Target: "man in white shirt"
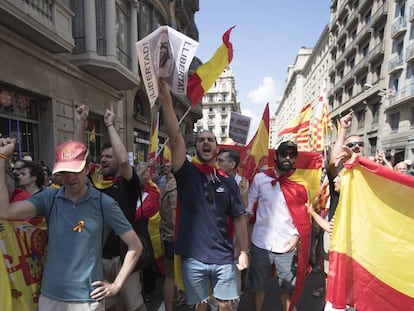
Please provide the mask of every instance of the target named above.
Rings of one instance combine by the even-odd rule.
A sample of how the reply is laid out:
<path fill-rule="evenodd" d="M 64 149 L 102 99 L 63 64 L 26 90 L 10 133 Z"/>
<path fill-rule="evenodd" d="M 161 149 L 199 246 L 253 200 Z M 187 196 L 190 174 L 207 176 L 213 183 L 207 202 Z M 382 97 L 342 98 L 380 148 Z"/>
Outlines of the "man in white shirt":
<path fill-rule="evenodd" d="M 283 310 L 288 311 L 296 281 L 296 269 L 293 261 L 300 238 L 299 232 L 294 217 L 298 210 L 302 215 L 302 208 L 306 218 L 307 193 L 305 188 L 287 179 L 295 172 L 294 165 L 298 155 L 297 145 L 289 140 L 281 143 L 275 153 L 275 167 L 264 172 L 258 173 L 254 178 L 249 189 L 247 213 L 253 214 L 255 204 L 257 203 L 256 219 L 251 238 L 251 265 L 249 273 L 254 300 L 254 310 L 263 310 L 263 304 L 265 297 L 265 284 L 272 276 L 272 264 L 276 266 L 278 282 L 281 290 L 281 299 Z M 286 189 L 287 184 L 295 189 L 292 196 Z M 297 209 L 294 213 L 292 208 Z"/>

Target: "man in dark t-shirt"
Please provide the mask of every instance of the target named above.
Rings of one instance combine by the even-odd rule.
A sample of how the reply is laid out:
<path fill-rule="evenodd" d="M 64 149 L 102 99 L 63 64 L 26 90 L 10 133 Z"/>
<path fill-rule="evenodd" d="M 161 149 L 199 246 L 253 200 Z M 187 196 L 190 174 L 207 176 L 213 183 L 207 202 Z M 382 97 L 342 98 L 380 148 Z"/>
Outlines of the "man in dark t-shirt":
<path fill-rule="evenodd" d="M 130 165 L 127 151 L 120 138 L 115 126 L 116 117 L 111 103 L 111 107 L 107 109 L 104 115 L 104 122 L 109 138 L 110 143 L 105 144 L 101 150 L 101 161 L 100 165 L 91 165 L 89 176 L 94 186 L 99 190 L 112 197 L 119 205 L 121 209 L 130 223 L 134 223 L 136 205 L 140 191 L 140 180 L 132 166 Z M 139 272 L 135 270 L 127 279 L 118 295 L 107 298 L 105 302 L 108 309 L 114 306 L 124 305 L 126 311 L 145 311 L 146 307 L 141 292 L 141 284 Z M 105 242 L 103 250 L 104 275 L 106 280 L 113 281 L 121 268 L 125 254 L 126 246 L 112 231 Z M 83 138 L 85 128 L 86 128 L 89 109 L 87 102 L 76 108 L 78 122 L 75 132 L 75 137 L 79 140 Z"/>

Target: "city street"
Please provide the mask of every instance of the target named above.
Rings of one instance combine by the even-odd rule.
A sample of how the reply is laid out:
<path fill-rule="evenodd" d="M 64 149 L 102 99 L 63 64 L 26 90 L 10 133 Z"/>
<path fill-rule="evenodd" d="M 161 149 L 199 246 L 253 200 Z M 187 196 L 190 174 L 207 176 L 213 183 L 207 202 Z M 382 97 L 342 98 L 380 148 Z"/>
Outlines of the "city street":
<path fill-rule="evenodd" d="M 323 284 L 323 277 L 322 273 L 314 272 L 308 276 L 302 297 L 297 306 L 297 311 L 318 311 L 323 310 L 323 305 L 324 303 L 322 298 L 316 298 L 312 296 L 312 292 Z M 264 311 L 281 311 L 281 305 L 279 299 L 279 292 L 278 287 L 274 281 L 266 287 L 267 294 Z M 155 291 L 152 296 L 152 300 L 147 305 L 148 311 L 161 311 L 165 310 L 162 302 L 161 279 L 158 279 L 157 289 Z M 238 311 L 249 311 L 253 310 L 252 299 L 252 294 L 249 290 L 247 285 L 246 292 L 242 295 Z M 184 311 L 191 310 L 188 306 L 183 305 L 175 308 L 175 310 L 180 311 Z"/>

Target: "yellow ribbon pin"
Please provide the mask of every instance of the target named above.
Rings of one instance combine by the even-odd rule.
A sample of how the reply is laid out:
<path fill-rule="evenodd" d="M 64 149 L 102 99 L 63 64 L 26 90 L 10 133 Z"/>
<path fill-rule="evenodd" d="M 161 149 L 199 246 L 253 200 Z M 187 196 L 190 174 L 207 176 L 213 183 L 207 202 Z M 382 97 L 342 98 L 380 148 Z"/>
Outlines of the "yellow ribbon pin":
<path fill-rule="evenodd" d="M 77 225 L 73 228 L 73 231 L 82 232 L 82 228 L 84 227 L 85 223 L 85 222 L 81 220 L 82 221 L 79 221 Z"/>

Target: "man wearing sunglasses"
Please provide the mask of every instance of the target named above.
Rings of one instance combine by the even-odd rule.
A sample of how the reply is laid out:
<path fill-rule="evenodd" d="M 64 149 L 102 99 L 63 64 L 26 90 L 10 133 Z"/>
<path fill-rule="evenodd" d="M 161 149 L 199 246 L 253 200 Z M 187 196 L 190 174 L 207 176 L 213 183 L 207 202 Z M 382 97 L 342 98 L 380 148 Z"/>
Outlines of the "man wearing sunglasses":
<path fill-rule="evenodd" d="M 251 237 L 251 265 L 249 269 L 250 285 L 253 294 L 254 310 L 262 310 L 266 294 L 265 287 L 272 275 L 272 266 L 276 266 L 277 278 L 281 292 L 282 309 L 286 311 L 289 309 L 295 290 L 296 296 L 300 295 L 301 287 L 297 284 L 304 284 L 302 277 L 307 266 L 300 262 L 308 263 L 309 255 L 305 245 L 310 243 L 310 233 L 311 229 L 306 207 L 308 196 L 305 187 L 289 178 L 295 173 L 294 166 L 298 156 L 297 145 L 291 141 L 286 141 L 281 143 L 275 152 L 275 167 L 255 175 L 248 193 L 248 203 L 247 212 L 253 215 L 256 202 L 257 204 L 256 218 Z M 298 254 L 298 264 L 296 269 L 294 258 L 300 240 L 303 246 Z"/>
<path fill-rule="evenodd" d="M 160 90 L 159 101 L 161 105 L 165 128 L 171 144 L 172 170 L 176 178 L 178 198 L 178 209 L 177 233 L 175 245 L 175 253 L 181 256 L 183 279 L 186 293 L 187 303 L 195 306 L 196 311 L 206 311 L 211 290 L 219 305 L 219 310 L 233 310 L 235 301 L 239 300 L 240 288 L 237 269 L 242 270 L 248 268 L 248 247 L 246 222 L 244 218 L 245 211 L 237 185 L 234 178 L 228 176 L 220 170 L 216 162 L 218 147 L 216 138 L 211 131 L 201 131 L 196 138 L 195 145 L 197 156 L 190 162 L 186 157 L 185 143 L 173 106 L 172 97 L 165 81 L 159 80 Z M 235 265 L 233 245 L 229 232 L 228 221 L 229 216 L 233 219 L 234 228 L 237 240 L 240 244 L 240 254 Z"/>

